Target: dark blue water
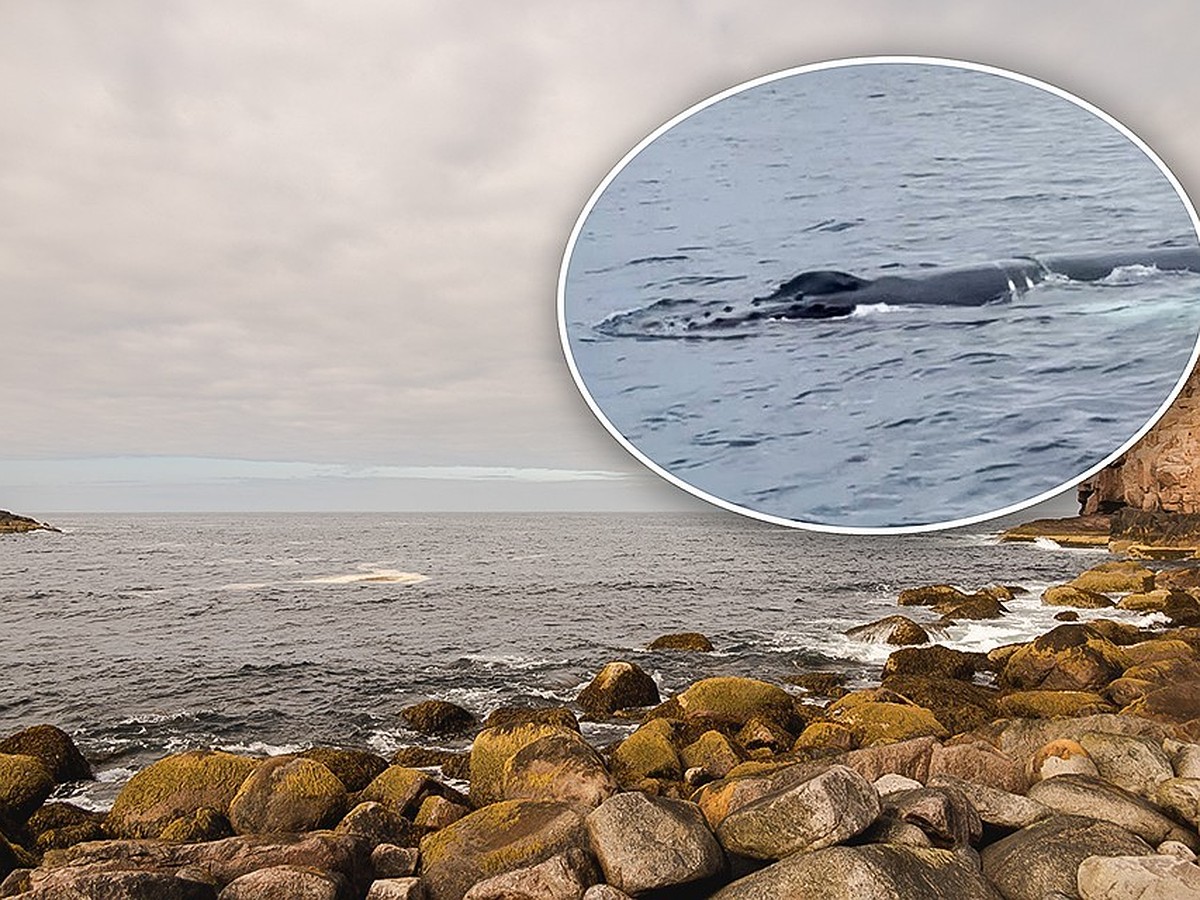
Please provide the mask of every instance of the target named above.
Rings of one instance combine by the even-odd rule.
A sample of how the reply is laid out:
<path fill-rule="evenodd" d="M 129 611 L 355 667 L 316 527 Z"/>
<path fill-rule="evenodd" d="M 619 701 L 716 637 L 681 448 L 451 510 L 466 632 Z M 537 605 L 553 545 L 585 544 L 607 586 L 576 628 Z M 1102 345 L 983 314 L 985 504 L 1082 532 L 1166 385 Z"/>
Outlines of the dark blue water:
<path fill-rule="evenodd" d="M 83 800 L 102 804 L 135 769 L 171 750 L 216 746 L 258 753 L 330 742 L 389 750 L 426 739 L 406 731 L 396 715 L 404 705 L 426 698 L 451 699 L 480 714 L 513 702 L 568 703 L 608 660 L 632 658 L 658 678 L 665 695 L 709 674 L 740 674 L 775 680 L 813 668 L 843 669 L 863 679 L 877 673 L 890 648 L 850 642 L 842 630 L 895 612 L 896 593 L 904 587 L 944 580 L 971 588 L 994 582 L 1022 583 L 1036 592 L 1003 621 L 955 626 L 944 639 L 955 646 L 982 650 L 1048 629 L 1054 609 L 1040 606 L 1036 591 L 1093 565 L 1103 554 L 998 543 L 988 534 L 955 532 L 873 538 L 796 532 L 717 512 L 707 515 L 71 515 L 57 519 L 66 532 L 0 536 L 0 660 L 0 735 L 44 721 L 70 730 L 104 779 L 84 789 Z M 704 631 L 719 649 L 715 654 L 650 653 L 643 649 L 656 635 L 681 630 Z M 602 740 L 613 726 L 587 725 L 588 733 Z"/>
<path fill-rule="evenodd" d="M 646 339 L 596 328 L 614 315 L 663 302 L 745 304 L 802 271 L 833 268 L 865 277 L 924 272 L 1006 258 L 1197 243 L 1186 208 L 1163 173 L 1129 139 L 1101 119 L 1053 93 L 996 75 L 936 65 L 874 65 L 803 73 L 731 96 L 684 120 L 639 153 L 604 190 L 585 221 L 570 256 L 562 305 L 570 352 L 587 391 L 609 423 L 653 464 L 707 494 L 774 517 L 851 528 L 915 525 L 973 517 L 1023 502 L 1069 482 L 1117 451 L 1155 414 L 1184 372 L 1200 329 L 1200 276 L 1136 267 L 1121 269 L 1096 284 L 1053 279 L 1002 303 L 978 308 L 871 307 L 846 320 L 757 322 L 735 331 L 678 340 Z"/>

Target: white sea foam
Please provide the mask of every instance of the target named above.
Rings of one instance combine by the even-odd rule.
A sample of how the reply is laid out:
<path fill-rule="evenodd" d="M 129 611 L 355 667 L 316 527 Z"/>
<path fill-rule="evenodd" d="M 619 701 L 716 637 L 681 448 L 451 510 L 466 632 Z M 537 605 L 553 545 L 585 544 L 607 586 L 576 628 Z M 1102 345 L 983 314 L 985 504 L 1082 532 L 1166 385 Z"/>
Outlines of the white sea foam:
<path fill-rule="evenodd" d="M 393 569 L 370 569 L 365 571 L 336 575 L 320 576 L 302 580 L 293 583 L 306 584 L 344 584 L 367 583 L 414 584 L 429 580 L 429 576 L 418 573 L 406 572 Z"/>
<path fill-rule="evenodd" d="M 883 302 L 874 304 L 865 304 L 857 305 L 850 314 L 851 317 L 862 317 L 904 311 L 909 308 L 903 305 L 895 305 Z"/>
<path fill-rule="evenodd" d="M 275 745 L 260 741 L 252 741 L 248 742 L 231 743 L 219 745 L 218 749 L 237 754 L 246 754 L 254 756 L 275 756 L 300 753 L 310 745 L 303 744 L 287 744 Z"/>

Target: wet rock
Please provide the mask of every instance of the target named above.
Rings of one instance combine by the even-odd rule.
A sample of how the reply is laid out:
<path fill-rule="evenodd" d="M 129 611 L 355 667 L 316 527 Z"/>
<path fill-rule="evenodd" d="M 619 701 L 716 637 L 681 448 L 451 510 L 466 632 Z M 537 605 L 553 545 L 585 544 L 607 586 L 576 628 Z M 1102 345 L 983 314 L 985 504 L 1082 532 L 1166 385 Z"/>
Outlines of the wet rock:
<path fill-rule="evenodd" d="M 1145 641 L 1148 635 L 1136 626 L 1126 622 L 1120 622 L 1108 619 L 1093 619 L 1088 621 L 1086 627 L 1103 639 L 1120 647 L 1125 647 Z M 1126 654 L 1123 650 L 1119 655 L 1121 659 L 1125 659 Z"/>
<path fill-rule="evenodd" d="M 621 785 L 632 785 L 644 779 L 655 778 L 678 780 L 682 778 L 683 766 L 672 741 L 674 730 L 670 721 L 665 719 L 654 719 L 639 727 L 616 747 L 612 755 L 612 772 Z"/>
<path fill-rule="evenodd" d="M 830 710 L 830 717 L 849 729 L 860 746 L 901 742 L 915 737 L 926 736 L 946 737 L 950 733 L 929 710 L 917 706 L 885 702 L 868 702 Z"/>
<path fill-rule="evenodd" d="M 870 643 L 883 643 L 903 646 L 925 644 L 930 641 L 929 635 L 924 628 L 905 616 L 893 615 L 867 624 L 850 628 L 845 632 L 846 636 L 854 640 Z"/>
<path fill-rule="evenodd" d="M 420 879 L 413 877 L 380 878 L 373 882 L 366 896 L 366 900 L 425 900 L 426 895 Z"/>
<path fill-rule="evenodd" d="M 844 673 L 815 671 L 788 676 L 784 679 L 787 683 L 797 686 L 808 693 L 821 697 L 836 699 L 846 693 L 845 684 L 848 678 Z"/>
<path fill-rule="evenodd" d="M 685 720 L 701 720 L 740 727 L 756 716 L 775 720 L 785 726 L 790 723 L 794 715 L 792 698 L 781 688 L 755 679 L 727 676 L 702 679 L 674 698 Z"/>
<path fill-rule="evenodd" d="M 932 610 L 947 620 L 988 620 L 1000 618 L 1008 612 L 1007 608 L 1003 605 L 997 597 L 984 593 L 977 593 L 960 600 L 946 601 L 934 604 Z"/>
<path fill-rule="evenodd" d="M 57 785 L 82 780 L 92 780 L 94 776 L 90 765 L 74 744 L 69 735 L 53 725 L 44 724 L 30 727 L 0 741 L 0 754 L 32 756 L 40 761 L 50 773 Z"/>
<path fill-rule="evenodd" d="M 134 775 L 118 794 L 106 822 L 108 831 L 117 837 L 132 838 L 157 838 L 174 819 L 190 816 L 205 807 L 228 817 L 229 805 L 243 782 L 256 768 L 260 761 L 218 751 L 190 751 L 165 757 Z"/>
<path fill-rule="evenodd" d="M 567 707 L 542 707 L 510 706 L 497 708 L 490 713 L 484 723 L 484 728 L 505 727 L 519 725 L 553 725 L 579 732 L 578 721 L 574 713 Z"/>
<path fill-rule="evenodd" d="M 778 859 L 793 853 L 814 850 L 844 841 L 867 828 L 881 812 L 879 798 L 871 784 L 855 771 L 844 766 L 833 766 L 821 774 L 768 794 L 732 812 L 723 819 L 717 829 L 718 840 L 730 852 L 757 859 Z"/>
<path fill-rule="evenodd" d="M 503 768 L 502 794 L 505 799 L 555 800 L 588 807 L 597 807 L 616 792 L 617 784 L 597 752 L 576 733 L 564 731 L 543 737 L 523 747 L 506 761 Z"/>
<path fill-rule="evenodd" d="M 341 875 L 292 866 L 276 866 L 258 870 L 239 877 L 230 883 L 219 895 L 219 900 L 348 900 L 352 896 L 350 886 Z"/>
<path fill-rule="evenodd" d="M 403 708 L 400 712 L 400 717 L 406 726 L 423 734 L 452 736 L 467 733 L 477 725 L 477 720 L 471 712 L 458 705 L 443 700 L 428 700 Z"/>
<path fill-rule="evenodd" d="M 312 760 L 323 765 L 342 782 L 347 792 L 353 793 L 363 789 L 388 767 L 388 762 L 380 755 L 363 750 L 329 747 L 315 747 L 297 754 L 299 757 Z"/>
<path fill-rule="evenodd" d="M 1115 708 L 1100 695 L 1087 691 L 1057 690 L 1031 690 L 1011 692 L 997 700 L 997 710 L 1003 716 L 1018 718 L 1039 718 L 1076 717 L 1115 712 Z"/>
<path fill-rule="evenodd" d="M 430 795 L 457 796 L 426 772 L 399 766 L 390 766 L 370 783 L 356 798 L 360 802 L 378 802 L 396 814 L 410 819 L 415 815 L 422 801 Z"/>
<path fill-rule="evenodd" d="M 883 672 L 884 680 L 896 676 L 913 675 L 934 678 L 970 680 L 974 675 L 979 664 L 978 654 L 972 654 L 939 645 L 926 647 L 906 648 L 893 652 L 886 661 Z"/>
<path fill-rule="evenodd" d="M 1083 589 L 1070 584 L 1063 584 L 1050 586 L 1042 593 L 1041 598 L 1044 605 L 1091 609 L 1112 607 L 1116 604 L 1109 597 L 1095 591 Z"/>
<path fill-rule="evenodd" d="M 1073 517 L 1038 519 L 1007 530 L 1001 536 L 1002 541 L 1028 542 L 1041 538 L 1049 539 L 1064 547 L 1092 547 L 1107 548 L 1110 540 L 1110 518 L 1106 515 L 1088 515 Z"/>
<path fill-rule="evenodd" d="M 1040 781 L 1029 789 L 1028 797 L 1066 814 L 1086 816 L 1110 822 L 1121 827 L 1155 846 L 1165 840 L 1176 840 L 1195 850 L 1198 844 L 1195 834 L 1177 824 L 1155 806 L 1143 798 L 1092 776 L 1067 774 Z"/>
<path fill-rule="evenodd" d="M 1129 561 L 1112 561 L 1100 564 L 1080 574 L 1070 582 L 1071 586 L 1084 590 L 1102 593 L 1123 593 L 1151 590 L 1155 584 L 1155 577 L 1152 571 L 1138 563 Z"/>
<path fill-rule="evenodd" d="M 772 754 L 784 752 L 790 749 L 797 737 L 773 719 L 754 716 L 737 732 L 736 741 L 748 751 L 767 750 Z"/>
<path fill-rule="evenodd" d="M 809 900 L 895 900 L 899 898 L 920 898 L 924 900 L 1001 900 L 1000 895 L 991 887 L 972 863 L 952 851 L 887 844 L 872 844 L 858 847 L 831 847 L 814 852 L 795 854 L 734 882 L 712 896 L 712 900 L 767 900 L 771 898 L 805 898 Z"/>
<path fill-rule="evenodd" d="M 1079 743 L 1092 759 L 1101 778 L 1122 788 L 1145 797 L 1151 797 L 1158 785 L 1174 777 L 1174 772 L 1170 761 L 1160 743 L 1144 737 L 1106 734 L 1101 732 L 1085 732 L 1079 736 Z"/>
<path fill-rule="evenodd" d="M 1072 610 L 1062 610 L 1054 615 L 1054 620 L 1065 622 L 1077 622 L 1080 618 L 1078 613 Z"/>
<path fill-rule="evenodd" d="M 336 827 L 336 832 L 360 837 L 371 846 L 386 844 L 408 847 L 417 845 L 418 834 L 412 822 L 381 803 L 373 801 L 366 801 L 358 804 L 343 817 Z"/>
<path fill-rule="evenodd" d="M 937 787 L 919 787 L 891 793 L 882 799 L 882 813 L 917 827 L 928 837 L 934 846 L 946 849 L 954 849 L 978 843 L 982 830 L 982 821 L 967 795 L 953 786 L 944 784 Z"/>
<path fill-rule="evenodd" d="M 1165 855 L 1112 857 L 1090 856 L 1081 863 L 1077 873 L 1077 884 L 1081 900 L 1124 900 L 1131 897 L 1140 900 L 1200 900 L 1200 866 Z"/>
<path fill-rule="evenodd" d="M 618 710 L 651 706 L 660 702 L 658 688 L 652 677 L 634 663 L 620 661 L 608 663 L 580 693 L 575 701 L 588 715 L 599 718 L 606 718 Z"/>
<path fill-rule="evenodd" d="M 552 724 L 527 723 L 486 728 L 476 736 L 472 746 L 470 760 L 470 796 L 473 803 L 480 806 L 503 799 L 504 771 L 505 764 L 522 748 L 547 736 L 570 733 L 570 729 Z"/>
<path fill-rule="evenodd" d="M 942 725 L 952 734 L 965 732 L 991 721 L 998 716 L 997 701 L 1000 694 L 994 689 L 957 679 L 911 676 L 892 676 L 885 679 L 882 686 L 897 693 L 914 704 L 929 710 Z"/>
<path fill-rule="evenodd" d="M 1124 670 L 1123 660 L 1117 647 L 1088 625 L 1065 624 L 1057 627 L 1017 650 L 1007 659 L 999 680 L 1002 687 L 1018 690 L 1058 690 L 1099 692 L 1112 680 L 1120 676 Z"/>
<path fill-rule="evenodd" d="M 652 797 L 637 793 L 625 793 L 612 798 L 588 815 L 586 823 L 590 844 L 608 884 L 630 894 L 700 882 L 718 875 L 725 867 L 724 854 L 709 830 L 698 806 L 684 801 Z"/>
<path fill-rule="evenodd" d="M 347 793 L 341 781 L 323 765 L 310 759 L 291 757 L 276 757 L 265 760 L 245 779 L 230 804 L 228 818 L 236 833 L 249 834 L 278 832 L 297 833 L 331 827 L 342 817 L 347 801 Z"/>
<path fill-rule="evenodd" d="M 719 731 L 709 730 L 679 752 L 680 761 L 685 769 L 700 768 L 712 779 L 722 778 L 744 759 L 744 754 L 739 747 Z"/>
<path fill-rule="evenodd" d="M 663 635 L 653 640 L 648 646 L 648 650 L 669 650 L 703 652 L 710 652 L 715 649 L 712 643 L 705 635 L 694 632 L 686 632 Z"/>
<path fill-rule="evenodd" d="M 499 802 L 479 809 L 440 831 L 428 835 L 421 842 L 421 876 L 430 900 L 461 900 L 471 887 L 494 876 L 532 866 L 573 849 L 587 851 L 587 835 L 582 817 L 570 805 L 552 802 L 517 800 Z"/>
<path fill-rule="evenodd" d="M 1028 770 L 1031 783 L 1066 774 L 1078 774 L 1098 777 L 1099 772 L 1089 753 L 1076 741 L 1064 737 L 1050 742 L 1035 751 L 1030 760 Z"/>
<path fill-rule="evenodd" d="M 902 606 L 918 605 L 923 606 L 931 606 L 938 603 L 961 601 L 967 599 L 969 595 L 957 588 L 946 584 L 936 584 L 925 586 L 905 589 L 901 591 L 898 597 L 898 604 Z"/>
<path fill-rule="evenodd" d="M 536 865 L 501 874 L 477 883 L 465 895 L 464 900 L 566 900 L 580 900 L 584 893 L 597 879 L 594 865 L 588 855 L 579 849 L 572 848 L 564 853 L 550 858 Z"/>
<path fill-rule="evenodd" d="M 1078 816 L 1054 815 L 987 846 L 981 852 L 983 873 L 1007 900 L 1042 900 L 1056 891 L 1067 897 L 1076 897 L 1076 874 L 1082 862 L 1090 856 L 1146 855 L 1153 851 L 1142 839 L 1112 823 Z"/>
<path fill-rule="evenodd" d="M 32 756 L 19 754 L 0 754 L 0 820 L 23 822 L 45 801 L 55 787 L 54 776 L 41 760 Z"/>
<path fill-rule="evenodd" d="M 928 770 L 930 779 L 940 775 L 945 775 L 1022 795 L 1027 790 L 1029 782 L 1023 766 L 985 741 L 971 741 L 944 746 L 936 745 L 931 750 Z"/>

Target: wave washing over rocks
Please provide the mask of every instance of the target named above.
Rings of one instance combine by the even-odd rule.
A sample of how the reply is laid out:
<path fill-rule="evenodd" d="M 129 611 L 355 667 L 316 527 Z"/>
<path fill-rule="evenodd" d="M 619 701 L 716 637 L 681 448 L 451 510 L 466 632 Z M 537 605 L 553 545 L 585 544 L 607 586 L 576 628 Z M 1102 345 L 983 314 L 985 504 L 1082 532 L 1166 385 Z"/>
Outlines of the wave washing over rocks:
<path fill-rule="evenodd" d="M 619 900 L 624 897 L 769 898 L 948 898 L 1024 900 L 1200 897 L 1200 565 L 1111 561 L 1042 591 L 1036 602 L 1058 623 L 1036 638 L 975 652 L 929 641 L 962 623 L 1003 620 L 1011 604 L 1035 602 L 1012 584 L 967 591 L 944 583 L 901 590 L 896 614 L 851 630 L 845 639 L 890 648 L 878 684 L 851 689 L 843 672 L 810 670 L 777 683 L 744 676 L 704 677 L 664 700 L 656 680 L 629 659 L 603 665 L 570 706 L 498 708 L 481 723 L 472 711 L 438 698 L 411 705 L 401 713 L 408 730 L 429 736 L 424 745 L 398 748 L 390 759 L 357 747 L 320 747 L 279 755 L 198 750 L 167 755 L 133 775 L 105 813 L 53 799 L 94 775 L 68 734 L 46 724 L 0 740 L 0 897 L 42 898 L 427 898 L 431 900 Z M 658 638 L 652 648 L 696 661 L 719 651 L 703 634 L 681 633 Z M 623 735 L 605 744 L 583 737 L 579 722 L 624 726 Z M 471 738 L 470 751 L 434 749 L 447 735 Z M 1120 613 L 1143 616 L 1143 625 L 1111 618 Z"/>

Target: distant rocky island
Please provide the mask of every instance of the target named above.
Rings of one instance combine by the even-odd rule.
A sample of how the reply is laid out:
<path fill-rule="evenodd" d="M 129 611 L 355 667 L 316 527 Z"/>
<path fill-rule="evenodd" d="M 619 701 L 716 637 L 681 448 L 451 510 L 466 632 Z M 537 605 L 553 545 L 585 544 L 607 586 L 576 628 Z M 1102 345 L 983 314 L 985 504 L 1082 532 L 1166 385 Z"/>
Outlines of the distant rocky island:
<path fill-rule="evenodd" d="M 59 531 L 59 529 L 31 518 L 15 514 L 6 510 L 0 510 L 0 534 L 20 533 L 38 530 Z"/>

